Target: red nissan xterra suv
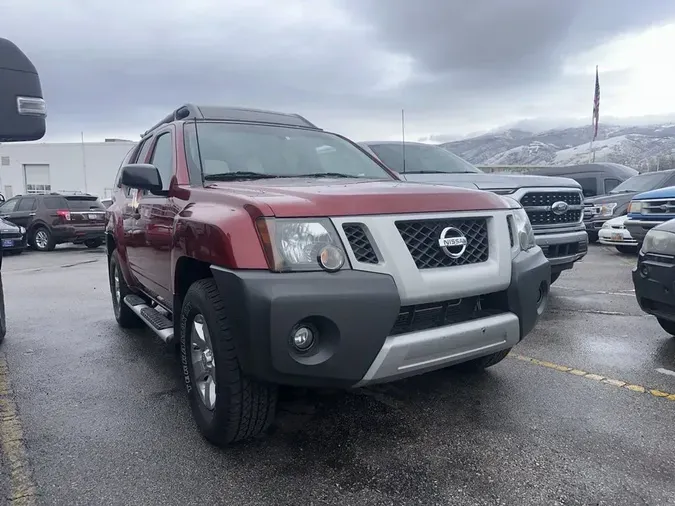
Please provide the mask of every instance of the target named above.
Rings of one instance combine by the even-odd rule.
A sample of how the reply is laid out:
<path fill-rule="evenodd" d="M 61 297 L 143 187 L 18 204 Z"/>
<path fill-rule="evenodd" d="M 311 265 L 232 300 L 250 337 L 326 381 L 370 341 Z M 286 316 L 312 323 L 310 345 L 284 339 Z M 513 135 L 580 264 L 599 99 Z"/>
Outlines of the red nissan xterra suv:
<path fill-rule="evenodd" d="M 533 327 L 546 306 L 551 266 L 536 243 L 526 213 L 516 201 L 490 192 L 404 182 L 350 140 L 319 129 L 301 116 L 246 109 L 183 105 L 143 135 L 141 142 L 125 158 L 118 173 L 113 204 L 109 207 L 106 234 L 110 283 L 115 317 L 122 328 L 145 324 L 165 342 L 179 344 L 182 373 L 196 423 L 206 438 L 218 446 L 260 434 L 273 422 L 278 385 L 349 388 L 390 381 L 452 365 L 478 370 L 498 363 Z"/>

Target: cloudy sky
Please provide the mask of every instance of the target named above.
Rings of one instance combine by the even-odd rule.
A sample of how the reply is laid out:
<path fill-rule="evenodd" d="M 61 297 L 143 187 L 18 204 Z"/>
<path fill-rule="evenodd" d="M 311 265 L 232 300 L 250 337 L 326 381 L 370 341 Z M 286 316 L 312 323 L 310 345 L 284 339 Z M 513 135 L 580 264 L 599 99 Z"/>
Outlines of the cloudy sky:
<path fill-rule="evenodd" d="M 301 113 L 317 124 L 359 140 L 400 137 L 401 108 L 406 110 L 406 133 L 409 139 L 439 135 L 462 136 L 528 119 L 556 123 L 591 121 L 595 65 L 600 65 L 601 121 L 607 117 L 622 118 L 675 113 L 675 68 L 672 63 L 672 49 L 675 45 L 675 2 L 668 0 L 143 0 L 0 0 L 0 34 L 18 44 L 33 60 L 40 73 L 49 111 L 47 140 L 79 140 L 81 130 L 87 140 L 99 140 L 106 136 L 133 138 L 178 105 L 187 102 L 247 106 Z"/>

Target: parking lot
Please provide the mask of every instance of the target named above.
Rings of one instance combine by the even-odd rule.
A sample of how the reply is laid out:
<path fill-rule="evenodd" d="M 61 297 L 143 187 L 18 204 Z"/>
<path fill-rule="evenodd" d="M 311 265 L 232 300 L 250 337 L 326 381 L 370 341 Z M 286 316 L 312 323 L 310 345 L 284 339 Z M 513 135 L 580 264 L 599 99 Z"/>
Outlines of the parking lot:
<path fill-rule="evenodd" d="M 424 504 L 477 505 L 662 505 L 675 503 L 675 371 L 675 340 L 663 332 L 653 317 L 642 314 L 635 300 L 629 275 L 635 258 L 596 244 L 574 270 L 564 273 L 554 286 L 548 312 L 532 334 L 513 350 L 511 357 L 482 374 L 468 376 L 446 370 L 388 385 L 351 392 L 287 392 L 277 424 L 267 438 L 220 451 L 204 441 L 193 424 L 179 375 L 177 356 L 149 332 L 119 330 L 112 314 L 104 251 L 76 247 L 4 258 L 3 272 L 8 321 L 7 339 L 0 349 L 0 434 L 3 452 L 1 490 L 12 504 L 89 505 L 101 504 L 372 505 Z"/>

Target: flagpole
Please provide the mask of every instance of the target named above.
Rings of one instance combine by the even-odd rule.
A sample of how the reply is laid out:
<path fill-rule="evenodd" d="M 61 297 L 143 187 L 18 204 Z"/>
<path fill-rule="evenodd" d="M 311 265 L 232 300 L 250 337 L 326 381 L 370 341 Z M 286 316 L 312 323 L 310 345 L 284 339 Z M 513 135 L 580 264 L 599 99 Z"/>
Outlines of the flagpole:
<path fill-rule="evenodd" d="M 593 149 L 593 142 L 596 136 L 597 132 L 597 128 L 599 124 L 599 105 L 600 97 L 598 69 L 598 65 L 596 65 L 596 77 L 595 82 L 594 103 L 592 116 L 591 129 L 591 139 L 589 145 L 589 163 L 595 163 L 595 153 Z"/>

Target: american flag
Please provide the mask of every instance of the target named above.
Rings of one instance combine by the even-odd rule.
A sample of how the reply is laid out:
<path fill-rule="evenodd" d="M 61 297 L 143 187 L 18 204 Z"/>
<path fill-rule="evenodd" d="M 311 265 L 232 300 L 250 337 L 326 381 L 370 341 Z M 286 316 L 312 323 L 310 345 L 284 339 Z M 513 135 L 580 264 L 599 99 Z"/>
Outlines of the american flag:
<path fill-rule="evenodd" d="M 599 119 L 600 94 L 600 89 L 598 73 L 598 66 L 596 66 L 595 94 L 594 95 L 593 117 L 593 121 L 594 131 L 593 140 L 595 140 L 597 136 Z"/>

